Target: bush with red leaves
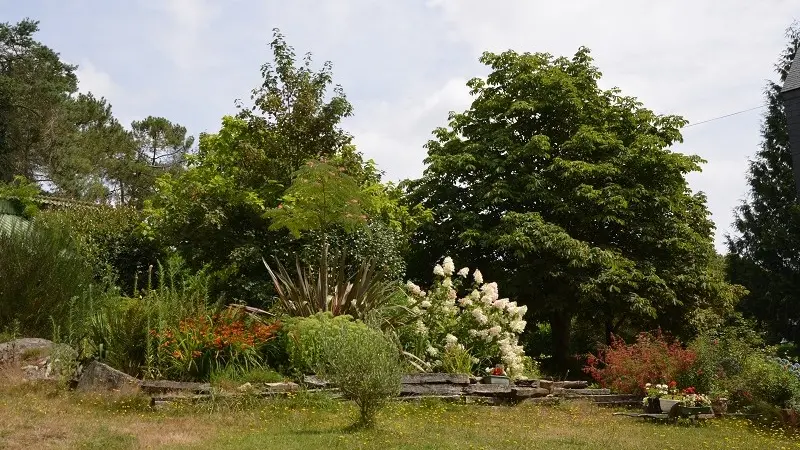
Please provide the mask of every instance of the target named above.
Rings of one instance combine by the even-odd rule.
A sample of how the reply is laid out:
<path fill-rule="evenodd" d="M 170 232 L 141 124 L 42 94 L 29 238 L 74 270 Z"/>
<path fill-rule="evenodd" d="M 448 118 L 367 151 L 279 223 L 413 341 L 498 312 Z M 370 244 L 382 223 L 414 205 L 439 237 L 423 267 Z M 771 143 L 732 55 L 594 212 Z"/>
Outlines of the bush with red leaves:
<path fill-rule="evenodd" d="M 660 330 L 654 333 L 640 332 L 634 344 L 627 344 L 620 338 L 613 335 L 611 345 L 600 348 L 597 355 L 588 354 L 587 363 L 583 370 L 592 376 L 598 383 L 619 393 L 645 395 L 645 383 L 666 383 L 679 378 L 686 371 L 690 369 L 696 358 L 695 353 L 683 347 L 679 341 L 668 339 Z"/>

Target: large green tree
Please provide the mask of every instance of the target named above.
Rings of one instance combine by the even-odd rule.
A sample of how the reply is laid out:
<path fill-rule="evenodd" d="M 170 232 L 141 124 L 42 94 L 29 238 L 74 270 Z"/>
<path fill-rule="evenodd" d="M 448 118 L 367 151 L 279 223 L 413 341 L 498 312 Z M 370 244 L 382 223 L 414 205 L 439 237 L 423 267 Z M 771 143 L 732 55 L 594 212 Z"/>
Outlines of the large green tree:
<path fill-rule="evenodd" d="M 734 224 L 735 233 L 728 237 L 728 268 L 730 279 L 747 287 L 749 293 L 741 303 L 742 310 L 768 328 L 776 341 L 786 337 L 800 344 L 800 200 L 797 195 L 792 172 L 792 159 L 783 104 L 779 94 L 792 61 L 800 45 L 800 26 L 796 25 L 787 31 L 788 44 L 777 64 L 778 82 L 769 82 L 765 92 L 768 108 L 762 126 L 762 143 L 749 167 L 748 178 L 749 190 L 747 198 L 737 209 Z"/>
<path fill-rule="evenodd" d="M 349 241 L 362 244 L 370 240 L 360 235 L 374 229 L 384 237 L 407 227 L 418 210 L 397 205 L 396 187 L 381 185 L 379 173 L 371 162 L 366 162 L 350 143 L 351 137 L 339 127 L 341 120 L 351 114 L 352 108 L 340 87 L 332 85 L 331 66 L 328 62 L 319 70 L 313 70 L 310 55 L 298 63 L 293 50 L 277 30 L 272 44 L 273 61 L 262 66 L 263 84 L 252 91 L 253 104 L 249 106 L 239 103 L 240 111 L 235 117 L 225 117 L 219 133 L 200 135 L 198 153 L 188 156 L 188 169 L 176 176 L 167 175 L 160 179 L 158 193 L 151 203 L 154 231 L 163 234 L 194 267 L 210 266 L 216 281 L 216 291 L 232 299 L 258 304 L 268 301 L 271 288 L 261 259 L 275 256 L 285 261 L 309 246 L 319 248 L 313 232 L 296 241 L 284 230 L 271 230 L 271 211 L 278 207 L 292 182 L 292 176 L 309 161 L 324 159 L 344 169 L 362 192 L 351 194 L 377 197 L 374 216 L 386 224 L 359 229 Z M 333 243 L 348 242 L 346 230 L 327 231 Z M 401 239 L 382 238 L 375 241 L 401 246 Z"/>
<path fill-rule="evenodd" d="M 679 130 L 686 122 L 678 116 L 659 116 L 616 89 L 602 90 L 596 85 L 601 75 L 583 47 L 571 58 L 508 51 L 500 54 L 485 53 L 480 60 L 492 69 L 487 79 L 476 78 L 467 83 L 475 100 L 466 112 L 451 115 L 449 126 L 435 130 L 435 139 L 427 143 L 428 155 L 423 178 L 409 183 L 411 203 L 421 203 L 433 211 L 434 222 L 419 229 L 414 243 L 416 251 L 408 267 L 427 268 L 444 255 L 451 255 L 464 264 L 477 265 L 488 279 L 500 281 L 503 290 L 530 307 L 530 318 L 551 323 L 554 360 L 564 366 L 570 348 L 571 326 L 576 320 L 591 323 L 608 335 L 626 327 L 662 326 L 677 332 L 687 332 L 688 317 L 696 308 L 726 309 L 736 298 L 736 293 L 710 265 L 715 255 L 712 243 L 713 226 L 702 193 L 692 194 L 687 184 L 685 174 L 699 170 L 700 158 L 672 152 L 668 147 L 682 139 Z"/>

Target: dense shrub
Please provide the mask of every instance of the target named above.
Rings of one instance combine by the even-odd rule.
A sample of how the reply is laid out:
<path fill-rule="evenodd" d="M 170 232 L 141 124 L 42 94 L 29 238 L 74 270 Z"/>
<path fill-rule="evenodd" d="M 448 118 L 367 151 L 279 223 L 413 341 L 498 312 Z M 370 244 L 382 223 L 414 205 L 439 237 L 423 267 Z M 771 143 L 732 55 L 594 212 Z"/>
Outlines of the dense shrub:
<path fill-rule="evenodd" d="M 13 326 L 21 335 L 50 337 L 54 327 L 66 326 L 70 306 L 85 299 L 85 294 L 92 282 L 92 269 L 63 230 L 27 226 L 0 232 L 0 330 Z"/>
<path fill-rule="evenodd" d="M 87 314 L 90 351 L 110 365 L 135 376 L 160 376 L 162 371 L 158 357 L 159 343 L 156 337 L 175 327 L 185 318 L 208 313 L 211 309 L 208 296 L 208 278 L 203 272 L 192 274 L 186 272 L 179 257 L 169 258 L 165 265 L 160 265 L 156 274 L 160 280 L 154 287 L 145 289 L 137 299 L 121 296 L 115 291 L 107 292 L 94 302 L 94 308 Z"/>
<path fill-rule="evenodd" d="M 746 407 L 762 403 L 766 403 L 779 408 L 791 407 L 794 400 L 800 399 L 800 380 L 775 361 L 762 352 L 756 352 L 749 356 L 745 361 L 740 373 L 726 381 L 734 405 L 740 407 Z"/>
<path fill-rule="evenodd" d="M 123 292 L 129 295 L 135 295 L 134 287 L 139 279 L 139 287 L 144 287 L 149 275 L 148 270 L 164 257 L 159 240 L 154 236 L 148 235 L 143 225 L 146 218 L 143 212 L 127 207 L 103 207 L 92 208 L 75 208 L 43 211 L 36 216 L 35 222 L 43 227 L 67 230 L 92 266 L 96 279 L 106 276 L 106 270 L 111 270 Z"/>
<path fill-rule="evenodd" d="M 470 276 L 466 267 L 456 272 L 452 259 L 448 257 L 434 268 L 435 282 L 427 293 L 410 281 L 407 285 L 408 297 L 406 306 L 410 312 L 408 324 L 399 330 L 400 339 L 406 351 L 425 363 L 425 369 L 443 370 L 442 355 L 453 345 L 472 354 L 472 372 L 503 362 L 510 377 L 522 376 L 525 371 L 526 359 L 522 346 L 518 344 L 519 335 L 524 331 L 526 324 L 523 318 L 528 308 L 499 297 L 497 283 L 485 283 L 478 269 Z"/>
<path fill-rule="evenodd" d="M 704 333 L 697 337 L 690 343 L 689 347 L 697 356 L 691 368 L 683 373 L 679 381 L 682 386 L 694 386 L 699 392 L 712 393 L 723 393 L 729 390 L 730 380 L 739 375 L 745 367 L 746 362 L 754 353 L 758 353 L 763 346 L 761 338 L 754 332 L 752 326 L 744 324 L 730 326 Z"/>
<path fill-rule="evenodd" d="M 397 347 L 378 330 L 365 327 L 354 328 L 344 325 L 337 328 L 328 327 L 320 344 L 320 358 L 317 367 L 317 372 L 326 379 L 334 383 L 341 391 L 345 397 L 354 401 L 359 409 L 360 416 L 356 426 L 368 427 L 373 425 L 377 413 L 386 403 L 391 398 L 399 394 L 401 380 L 404 370 Z"/>
<path fill-rule="evenodd" d="M 645 383 L 664 383 L 678 379 L 694 364 L 696 356 L 693 351 L 683 348 L 680 342 L 670 340 L 659 331 L 655 333 L 640 333 L 634 344 L 627 344 L 617 336 L 613 336 L 611 344 L 600 349 L 597 355 L 588 355 L 584 371 L 589 374 L 604 387 L 609 387 L 619 393 L 645 395 Z"/>
<path fill-rule="evenodd" d="M 290 365 L 293 371 L 302 374 L 313 373 L 319 367 L 322 347 L 327 337 L 342 330 L 355 333 L 369 328 L 362 322 L 353 320 L 351 316 L 344 315 L 334 316 L 330 313 L 318 313 L 312 316 L 301 318 L 286 318 L 284 325 L 284 330 L 286 337 L 287 351 Z"/>

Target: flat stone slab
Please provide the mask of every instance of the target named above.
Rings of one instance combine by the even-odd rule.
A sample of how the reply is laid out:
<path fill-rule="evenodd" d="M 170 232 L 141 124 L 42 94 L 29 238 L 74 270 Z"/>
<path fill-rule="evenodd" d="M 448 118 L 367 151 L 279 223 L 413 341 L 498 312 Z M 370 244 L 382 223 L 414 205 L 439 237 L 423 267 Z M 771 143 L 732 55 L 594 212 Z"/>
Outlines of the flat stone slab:
<path fill-rule="evenodd" d="M 330 386 L 330 383 L 327 381 L 319 378 L 315 375 L 304 375 L 303 380 L 302 379 L 303 384 L 309 388 L 325 388 Z"/>
<path fill-rule="evenodd" d="M 469 375 L 463 374 L 433 373 L 419 373 L 415 374 L 409 374 L 402 377 L 401 382 L 403 384 L 449 384 L 466 385 L 470 384 L 470 379 Z"/>
<path fill-rule="evenodd" d="M 549 396 L 545 396 L 547 397 L 529 398 L 525 399 L 520 402 L 520 404 L 528 404 L 542 406 L 552 405 L 556 405 L 561 402 L 561 398 L 557 397 Z"/>
<path fill-rule="evenodd" d="M 296 392 L 300 390 L 300 386 L 296 383 L 292 382 L 277 382 L 273 383 L 264 383 L 264 393 L 281 393 Z"/>
<path fill-rule="evenodd" d="M 514 381 L 514 385 L 524 387 L 531 387 L 536 388 L 540 387 L 539 384 L 539 380 L 529 379 L 518 379 Z"/>
<path fill-rule="evenodd" d="M 183 382 L 164 380 L 145 380 L 140 383 L 140 386 L 143 392 L 150 394 L 173 392 L 191 392 L 197 394 L 207 394 L 211 392 L 211 387 L 209 383 L 187 382 Z"/>
<path fill-rule="evenodd" d="M 585 396 L 606 395 L 611 395 L 610 389 L 576 389 L 558 388 L 554 388 L 550 391 L 555 395 L 578 396 Z"/>
<path fill-rule="evenodd" d="M 511 392 L 515 397 L 520 398 L 543 397 L 549 394 L 551 392 L 547 389 L 541 388 L 528 387 L 524 387 L 512 386 Z"/>
<path fill-rule="evenodd" d="M 436 396 L 459 395 L 463 393 L 463 387 L 459 385 L 443 384 L 405 384 L 401 386 L 400 393 L 401 396 L 414 395 L 427 395 Z M 479 386 L 477 385 L 469 385 L 472 386 Z"/>
<path fill-rule="evenodd" d="M 583 389 L 588 388 L 589 384 L 587 381 L 561 381 L 543 380 L 539 380 L 539 387 L 550 389 L 562 388 L 565 389 Z"/>
<path fill-rule="evenodd" d="M 471 384 L 463 389 L 465 394 L 472 395 L 491 395 L 510 394 L 512 388 L 510 385 L 488 384 Z"/>

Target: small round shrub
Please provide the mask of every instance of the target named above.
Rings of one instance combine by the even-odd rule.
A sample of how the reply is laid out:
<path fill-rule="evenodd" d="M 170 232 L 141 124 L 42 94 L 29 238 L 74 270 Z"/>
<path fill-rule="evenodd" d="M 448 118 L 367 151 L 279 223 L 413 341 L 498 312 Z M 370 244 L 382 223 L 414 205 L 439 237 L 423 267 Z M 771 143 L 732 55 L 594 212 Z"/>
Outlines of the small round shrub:
<path fill-rule="evenodd" d="M 394 343 L 378 330 L 367 328 L 341 326 L 337 329 L 333 328 L 326 329 L 320 345 L 320 357 L 316 372 L 337 386 L 346 398 L 354 401 L 359 409 L 359 418 L 355 427 L 370 427 L 374 424 L 376 415 L 389 399 L 399 394 L 401 379 L 404 369 L 398 350 Z"/>

